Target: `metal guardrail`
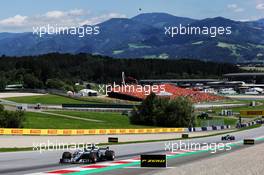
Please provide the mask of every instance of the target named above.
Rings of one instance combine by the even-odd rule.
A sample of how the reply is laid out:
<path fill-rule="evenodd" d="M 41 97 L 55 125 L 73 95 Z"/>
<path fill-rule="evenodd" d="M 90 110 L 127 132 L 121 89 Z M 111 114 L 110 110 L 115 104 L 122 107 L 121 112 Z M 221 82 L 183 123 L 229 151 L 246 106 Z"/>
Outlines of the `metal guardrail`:
<path fill-rule="evenodd" d="M 120 108 L 131 109 L 135 106 L 137 105 L 133 105 L 119 104 L 62 104 L 62 107 L 65 108 Z"/>

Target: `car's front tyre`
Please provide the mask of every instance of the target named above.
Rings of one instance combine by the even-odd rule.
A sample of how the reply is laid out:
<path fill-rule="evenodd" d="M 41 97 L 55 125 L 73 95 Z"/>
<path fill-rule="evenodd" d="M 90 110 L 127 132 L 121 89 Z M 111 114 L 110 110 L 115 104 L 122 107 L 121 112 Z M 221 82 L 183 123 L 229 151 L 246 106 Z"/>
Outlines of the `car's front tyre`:
<path fill-rule="evenodd" d="M 113 161 L 115 158 L 115 152 L 113 151 L 106 151 L 105 154 L 107 160 L 109 160 Z"/>

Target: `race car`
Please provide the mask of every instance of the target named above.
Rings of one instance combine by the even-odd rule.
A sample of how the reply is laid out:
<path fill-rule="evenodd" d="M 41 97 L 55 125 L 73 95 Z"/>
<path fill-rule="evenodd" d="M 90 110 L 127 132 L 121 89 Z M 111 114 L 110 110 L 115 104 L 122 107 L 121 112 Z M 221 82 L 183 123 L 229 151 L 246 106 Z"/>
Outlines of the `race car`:
<path fill-rule="evenodd" d="M 95 163 L 101 161 L 107 160 L 112 161 L 115 159 L 115 153 L 114 151 L 109 149 L 109 147 L 106 147 L 104 148 L 93 145 L 92 146 L 82 149 L 76 150 L 73 154 L 70 152 L 65 152 L 62 154 L 62 158 L 60 159 L 60 163 Z"/>
<path fill-rule="evenodd" d="M 234 140 L 235 140 L 235 136 L 229 135 L 225 135 L 227 136 L 222 136 L 221 140 L 223 141 L 226 140 L 226 141 L 231 140 L 229 141 Z"/>

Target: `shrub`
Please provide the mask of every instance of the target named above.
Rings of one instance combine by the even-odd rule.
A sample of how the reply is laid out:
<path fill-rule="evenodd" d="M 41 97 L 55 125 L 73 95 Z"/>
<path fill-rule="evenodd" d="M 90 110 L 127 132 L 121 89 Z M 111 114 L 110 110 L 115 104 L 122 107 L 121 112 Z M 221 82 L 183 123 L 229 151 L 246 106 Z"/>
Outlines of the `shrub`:
<path fill-rule="evenodd" d="M 0 112 L 0 127 L 5 128 L 19 128 L 23 127 L 24 115 L 25 114 L 21 111 L 15 111 L 17 112 L 9 111 L 5 111 L 5 110 Z"/>
<path fill-rule="evenodd" d="M 1 103 L 0 105 L 0 112 L 3 112 L 4 111 L 4 107 Z"/>
<path fill-rule="evenodd" d="M 151 126 L 172 127 L 187 127 L 194 126 L 195 122 L 195 119 L 193 113 L 193 104 L 186 98 L 181 97 L 174 99 L 173 99 L 158 97 L 153 93 L 152 93 L 145 99 L 139 107 L 134 109 L 131 116 L 130 117 L 130 122 L 133 124 L 147 125 Z"/>

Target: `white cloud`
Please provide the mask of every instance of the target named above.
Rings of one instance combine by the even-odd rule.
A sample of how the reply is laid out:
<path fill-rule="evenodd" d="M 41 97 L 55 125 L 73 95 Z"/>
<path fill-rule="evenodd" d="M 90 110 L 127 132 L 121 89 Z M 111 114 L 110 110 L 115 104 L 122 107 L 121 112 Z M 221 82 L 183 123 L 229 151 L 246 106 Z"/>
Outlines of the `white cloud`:
<path fill-rule="evenodd" d="M 236 4 L 228 4 L 227 7 L 232 9 L 233 8 L 237 8 L 239 6 Z"/>
<path fill-rule="evenodd" d="M 0 25 L 11 26 L 19 26 L 23 25 L 26 21 L 28 17 L 26 16 L 16 15 L 13 17 L 8 18 L 1 20 L 0 21 Z"/>
<path fill-rule="evenodd" d="M 257 4 L 256 9 L 259 10 L 264 10 L 264 3 L 259 3 L 261 4 Z"/>
<path fill-rule="evenodd" d="M 16 15 L 15 16 L 0 20 L 0 32 L 29 32 L 33 30 L 33 27 L 38 27 L 50 25 L 54 25 L 64 27 L 76 27 L 78 26 L 87 24 L 88 25 L 94 25 L 102 22 L 107 20 L 111 18 L 122 18 L 126 17 L 125 15 L 117 13 L 112 12 L 112 13 L 103 14 L 95 16 L 89 12 L 85 11 L 81 9 L 71 9 L 73 10 L 65 11 L 55 10 L 53 11 L 49 11 L 45 13 L 41 14 L 37 14 L 32 16 L 28 16 Z"/>
<path fill-rule="evenodd" d="M 48 17 L 49 18 L 60 18 L 64 17 L 77 16 L 81 16 L 87 14 L 83 11 L 85 10 L 79 9 L 72 9 L 74 10 L 66 11 L 58 11 L 60 10 L 51 11 L 47 12 L 44 16 Z"/>
<path fill-rule="evenodd" d="M 240 7 L 236 4 L 229 4 L 228 3 L 227 8 L 233 11 L 234 12 L 243 12 L 244 10 L 244 9 Z"/>
<path fill-rule="evenodd" d="M 108 13 L 108 18 L 126 18 L 126 15 L 124 15 L 117 13 L 110 13 L 109 15 Z"/>
<path fill-rule="evenodd" d="M 78 16 L 85 15 L 85 14 L 84 10 L 80 9 L 73 9 L 75 10 L 70 10 L 68 14 L 74 16 Z"/>
<path fill-rule="evenodd" d="M 126 18 L 126 15 L 121 14 L 117 13 L 108 13 L 110 14 L 105 14 L 98 16 L 87 19 L 81 22 L 80 25 L 86 25 L 84 24 L 90 25 L 94 25 L 102 22 L 112 18 Z"/>
<path fill-rule="evenodd" d="M 233 10 L 235 11 L 233 12 L 243 12 L 245 10 L 242 8 L 238 8 Z"/>
<path fill-rule="evenodd" d="M 49 18 L 59 18 L 67 16 L 66 15 L 66 13 L 62 11 L 50 11 L 46 13 L 45 16 Z"/>

